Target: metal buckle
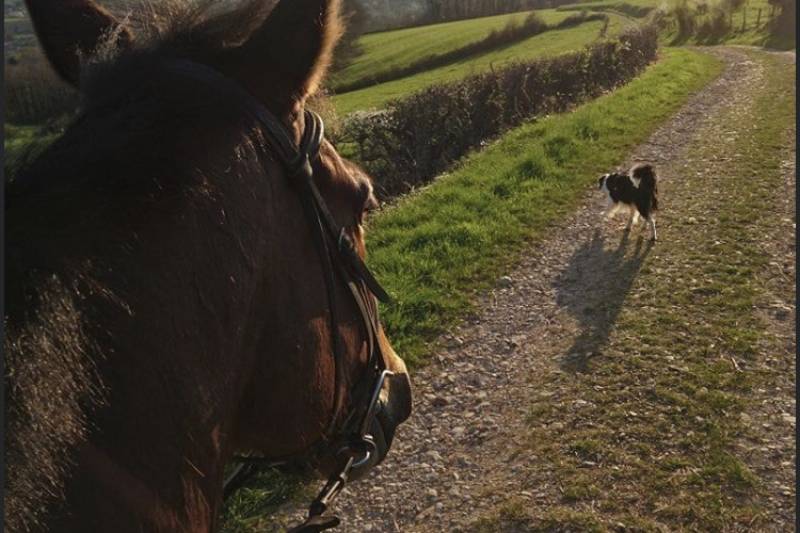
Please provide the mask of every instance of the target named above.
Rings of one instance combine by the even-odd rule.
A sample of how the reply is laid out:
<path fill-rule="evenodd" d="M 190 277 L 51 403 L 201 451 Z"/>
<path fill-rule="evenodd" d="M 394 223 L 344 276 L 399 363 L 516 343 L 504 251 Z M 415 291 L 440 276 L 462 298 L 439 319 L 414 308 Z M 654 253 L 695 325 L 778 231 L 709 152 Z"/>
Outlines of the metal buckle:
<path fill-rule="evenodd" d="M 349 468 L 350 470 L 359 468 L 368 463 L 373 453 L 377 452 L 377 447 L 373 438 L 372 435 L 365 435 L 356 440 L 353 441 L 341 449 L 339 453 L 342 455 L 349 455 L 353 460 L 353 461 Z"/>

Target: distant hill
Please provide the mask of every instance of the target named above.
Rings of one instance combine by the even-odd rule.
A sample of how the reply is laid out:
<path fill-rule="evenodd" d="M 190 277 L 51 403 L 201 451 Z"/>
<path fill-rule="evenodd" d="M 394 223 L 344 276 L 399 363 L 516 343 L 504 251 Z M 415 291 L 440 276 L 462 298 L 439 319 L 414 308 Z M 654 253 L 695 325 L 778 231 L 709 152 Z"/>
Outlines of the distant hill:
<path fill-rule="evenodd" d="M 354 0 L 361 5 L 365 18 L 364 29 L 368 32 L 381 31 L 413 26 L 496 15 L 538 9 L 552 8 L 564 4 L 573 2 L 576 0 Z"/>

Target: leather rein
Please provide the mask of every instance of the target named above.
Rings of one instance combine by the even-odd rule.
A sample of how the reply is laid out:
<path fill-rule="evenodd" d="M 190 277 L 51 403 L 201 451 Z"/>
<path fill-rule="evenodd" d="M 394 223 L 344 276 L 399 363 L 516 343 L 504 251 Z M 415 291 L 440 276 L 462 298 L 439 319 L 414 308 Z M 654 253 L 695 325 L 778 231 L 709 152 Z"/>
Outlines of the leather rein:
<path fill-rule="evenodd" d="M 379 342 L 379 323 L 376 297 L 385 303 L 391 299 L 365 265 L 344 227 L 339 226 L 330 212 L 313 179 L 313 163 L 318 159 L 320 147 L 324 138 L 324 125 L 320 116 L 305 109 L 305 125 L 300 144 L 296 147 L 286 127 L 256 99 L 237 83 L 208 66 L 184 60 L 172 60 L 165 63 L 165 69 L 182 77 L 211 86 L 230 95 L 239 105 L 241 111 L 264 129 L 266 142 L 285 170 L 301 202 L 323 268 L 329 309 L 332 352 L 335 367 L 334 404 L 332 416 L 322 439 L 312 447 L 311 457 L 325 451 L 334 450 L 338 466 L 310 506 L 307 520 L 288 532 L 293 533 L 313 533 L 339 526 L 339 517 L 324 514 L 330 503 L 343 488 L 352 469 L 366 464 L 377 450 L 373 437 L 369 432 L 379 408 L 380 392 L 387 376 L 391 375 Z M 344 412 L 345 350 L 339 333 L 335 289 L 337 275 L 346 285 L 357 307 L 366 333 L 369 358 L 366 371 L 350 392 L 351 408 L 341 423 L 337 423 Z M 286 464 L 290 459 L 273 459 L 251 456 L 238 456 L 233 459 L 237 464 L 223 484 L 223 497 L 227 499 L 261 468 Z"/>

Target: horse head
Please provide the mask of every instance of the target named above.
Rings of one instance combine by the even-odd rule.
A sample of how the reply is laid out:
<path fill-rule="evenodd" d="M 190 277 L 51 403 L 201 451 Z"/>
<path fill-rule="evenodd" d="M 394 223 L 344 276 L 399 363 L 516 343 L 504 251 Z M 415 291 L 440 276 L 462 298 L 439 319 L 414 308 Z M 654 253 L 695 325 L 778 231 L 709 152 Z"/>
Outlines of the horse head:
<path fill-rule="evenodd" d="M 338 0 L 247 1 L 223 12 L 210 2 L 181 11 L 162 4 L 158 13 L 137 13 L 138 25 L 118 19 L 89 0 L 27 0 L 37 35 L 56 72 L 83 94 L 80 111 L 63 134 L 7 188 L 7 364 L 6 523 L 12 530 L 209 531 L 218 519 L 225 465 L 236 454 L 270 459 L 307 458 L 325 475 L 338 468 L 344 434 L 362 421 L 375 444 L 370 457 L 351 477 L 359 477 L 385 457 L 397 426 L 411 414 L 411 390 L 406 367 L 390 345 L 377 318 L 374 289 L 364 271 L 366 213 L 376 205 L 370 178 L 318 134 L 311 153 L 302 153 L 317 118 L 305 109 L 324 76 L 341 29 Z M 276 149 L 276 135 L 308 164 L 296 166 Z M 378 409 L 365 413 L 365 398 L 375 392 Z"/>

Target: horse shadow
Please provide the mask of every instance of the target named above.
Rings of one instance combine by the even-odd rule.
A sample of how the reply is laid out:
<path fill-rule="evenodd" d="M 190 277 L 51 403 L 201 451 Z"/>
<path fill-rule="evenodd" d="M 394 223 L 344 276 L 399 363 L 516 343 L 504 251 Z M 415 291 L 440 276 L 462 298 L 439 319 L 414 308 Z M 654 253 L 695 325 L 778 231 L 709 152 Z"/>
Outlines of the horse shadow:
<path fill-rule="evenodd" d="M 586 371 L 589 360 L 600 353 L 607 341 L 625 300 L 645 259 L 652 249 L 653 241 L 645 241 L 641 235 L 637 236 L 632 251 L 628 246 L 631 239 L 631 231 L 628 227 L 623 233 L 617 246 L 607 246 L 606 239 L 600 230 L 596 229 L 591 239 L 583 244 L 571 257 L 566 267 L 554 282 L 557 304 L 574 317 L 578 324 L 579 331 L 571 346 L 565 353 L 560 362 L 562 368 L 571 371 Z"/>

